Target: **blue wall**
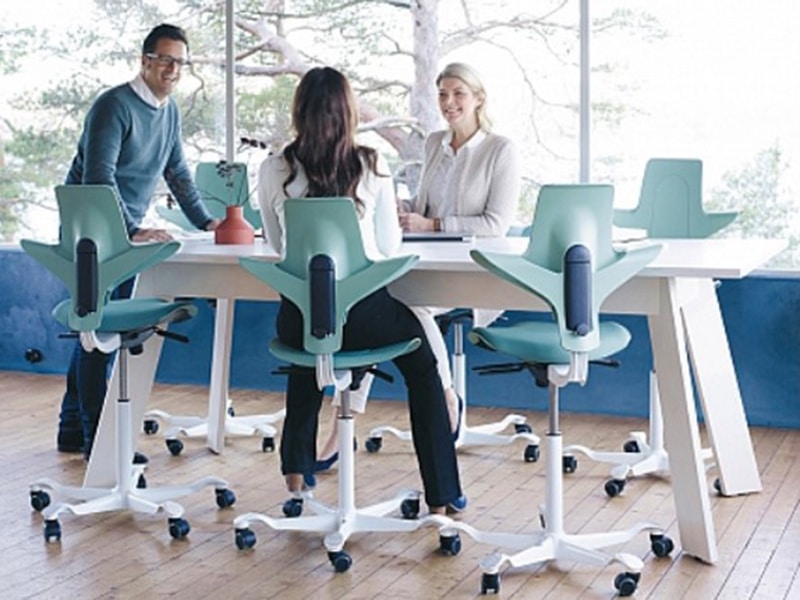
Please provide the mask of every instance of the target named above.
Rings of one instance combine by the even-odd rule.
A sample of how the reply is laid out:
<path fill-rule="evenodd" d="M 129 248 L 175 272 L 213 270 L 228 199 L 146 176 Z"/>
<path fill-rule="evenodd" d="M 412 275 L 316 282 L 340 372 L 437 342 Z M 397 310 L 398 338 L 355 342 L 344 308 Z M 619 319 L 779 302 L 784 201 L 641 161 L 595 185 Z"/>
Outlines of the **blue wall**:
<path fill-rule="evenodd" d="M 718 291 L 748 419 L 752 425 L 800 428 L 800 279 L 753 276 L 740 281 L 725 281 Z M 50 317 L 50 309 L 66 295 L 62 285 L 22 252 L 0 250 L 0 369 L 45 373 L 64 373 L 74 341 L 57 337 L 62 328 Z M 646 417 L 648 409 L 648 370 L 651 363 L 648 329 L 644 317 L 623 316 L 618 319 L 631 329 L 634 342 L 618 356 L 622 365 L 617 369 L 594 367 L 586 388 L 570 387 L 563 394 L 562 410 Z M 232 387 L 282 391 L 284 380 L 270 373 L 278 364 L 267 351 L 267 340 L 272 336 L 276 305 L 271 303 L 237 302 L 231 375 Z M 174 327 L 192 339 L 188 345 L 167 341 L 158 372 L 159 382 L 208 384 L 213 330 L 213 306 L 205 300 L 196 300 L 200 312 L 196 318 Z M 470 372 L 467 387 L 470 405 L 546 409 L 546 390 L 534 388 L 530 374 L 521 373 L 483 377 Z M 506 359 L 466 344 L 468 366 L 499 362 Z M 373 397 L 403 398 L 402 380 L 389 384 L 377 380 Z M 40 349 L 43 359 L 33 365 L 24 358 L 28 348 Z M 523 313 L 509 312 L 505 317 L 511 322 L 519 319 Z"/>

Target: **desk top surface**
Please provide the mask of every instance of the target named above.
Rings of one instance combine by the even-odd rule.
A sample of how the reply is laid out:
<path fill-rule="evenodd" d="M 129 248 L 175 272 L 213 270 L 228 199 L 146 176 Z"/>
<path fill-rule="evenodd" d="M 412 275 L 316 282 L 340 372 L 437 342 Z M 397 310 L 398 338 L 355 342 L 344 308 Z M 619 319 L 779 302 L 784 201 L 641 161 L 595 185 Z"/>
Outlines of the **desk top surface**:
<path fill-rule="evenodd" d="M 640 240 L 628 243 L 632 245 L 655 243 L 662 245 L 662 250 L 653 262 L 642 271 L 641 275 L 647 277 L 689 277 L 727 279 L 738 279 L 746 276 L 786 248 L 786 240 L 746 239 L 727 239 L 698 239 Z M 466 242 L 407 242 L 402 245 L 401 253 L 420 255 L 420 260 L 415 269 L 449 271 L 478 271 L 483 270 L 469 257 L 469 251 L 474 248 L 484 250 L 520 254 L 524 249 L 528 239 L 511 237 L 507 238 L 479 238 Z M 271 246 L 260 239 L 249 245 L 215 245 L 209 233 L 181 238 L 183 244 L 181 250 L 167 261 L 174 263 L 233 264 L 245 256 L 276 260 L 277 256 Z M 0 250 L 21 250 L 18 243 L 1 243 Z"/>
<path fill-rule="evenodd" d="M 642 240 L 630 242 L 630 246 L 654 243 L 662 245 L 662 250 L 653 262 L 642 272 L 642 276 L 665 277 L 690 277 L 736 279 L 744 277 L 762 265 L 786 247 L 784 240 L 742 239 L 671 239 L 667 240 Z M 473 249 L 521 254 L 527 243 L 527 238 L 478 238 L 468 242 L 405 242 L 401 249 L 401 254 L 417 254 L 421 258 L 415 270 L 478 271 L 482 269 L 470 259 L 469 252 Z M 271 246 L 258 238 L 253 245 L 214 245 L 209 238 L 186 238 L 180 252 L 171 258 L 169 262 L 182 262 L 212 264 L 225 264 L 234 263 L 241 257 L 248 256 L 276 260 L 277 256 Z"/>

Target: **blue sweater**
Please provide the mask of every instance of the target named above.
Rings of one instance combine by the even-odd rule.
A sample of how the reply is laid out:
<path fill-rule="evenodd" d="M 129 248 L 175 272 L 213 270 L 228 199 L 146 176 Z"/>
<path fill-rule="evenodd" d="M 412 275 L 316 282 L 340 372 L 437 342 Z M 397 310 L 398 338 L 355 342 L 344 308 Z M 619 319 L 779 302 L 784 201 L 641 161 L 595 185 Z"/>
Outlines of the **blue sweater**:
<path fill-rule="evenodd" d="M 108 90 L 99 96 L 88 112 L 76 154 L 66 178 L 66 184 L 108 184 L 117 190 L 129 235 L 137 231 L 150 205 L 159 176 L 163 175 L 168 187 L 191 222 L 202 230 L 212 218 L 201 201 L 182 151 L 180 113 L 172 97 L 165 106 L 158 109 L 148 104 L 127 83 Z"/>

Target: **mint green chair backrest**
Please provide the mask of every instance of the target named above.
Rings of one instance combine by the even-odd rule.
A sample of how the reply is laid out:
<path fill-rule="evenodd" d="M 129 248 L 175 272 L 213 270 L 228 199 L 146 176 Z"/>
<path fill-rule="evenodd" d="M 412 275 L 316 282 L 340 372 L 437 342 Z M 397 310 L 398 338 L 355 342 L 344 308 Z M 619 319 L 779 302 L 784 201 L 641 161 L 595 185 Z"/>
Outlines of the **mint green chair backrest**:
<path fill-rule="evenodd" d="M 202 200 L 210 214 L 215 218 L 224 218 L 227 205 L 239 204 L 243 206 L 243 217 L 256 229 L 260 229 L 262 225 L 260 214 L 250 203 L 250 192 L 247 165 L 240 162 L 224 163 L 219 162 L 198 162 L 195 174 L 195 184 Z M 178 206 L 171 208 L 160 204 L 156 206 L 156 212 L 164 219 L 188 231 L 195 231 L 196 229 Z"/>
<path fill-rule="evenodd" d="M 21 240 L 21 246 L 26 252 L 62 281 L 67 288 L 73 307 L 77 305 L 78 283 L 76 248 L 81 239 L 91 239 L 96 247 L 97 263 L 97 285 L 98 311 L 81 316 L 71 309 L 67 326 L 74 331 L 89 331 L 97 329 L 102 319 L 102 307 L 116 286 L 145 269 L 164 260 L 176 252 L 180 246 L 179 241 L 136 244 L 130 242 L 124 222 L 116 192 L 112 187 L 104 185 L 60 185 L 55 188 L 60 220 L 60 241 L 56 244 L 47 244 L 32 240 Z"/>
<path fill-rule="evenodd" d="M 702 161 L 695 159 L 673 159 L 655 158 L 649 160 L 646 166 L 640 193 L 639 204 L 632 210 L 614 210 L 614 224 L 620 227 L 645 229 L 651 238 L 705 238 L 724 228 L 737 217 L 738 212 L 721 212 L 709 213 L 704 210 L 702 203 Z"/>
<path fill-rule="evenodd" d="M 660 246 L 656 245 L 629 250 L 616 250 L 612 245 L 613 187 L 609 185 L 582 184 L 578 185 L 545 185 L 540 189 L 527 248 L 521 256 L 471 250 L 471 256 L 480 265 L 502 278 L 543 299 L 553 312 L 559 330 L 561 347 L 574 352 L 589 352 L 599 346 L 599 310 L 605 298 L 648 264 L 660 252 Z M 566 327 L 564 264 L 565 253 L 574 245 L 581 245 L 590 250 L 592 271 L 589 332 L 585 335 L 577 335 Z"/>
<path fill-rule="evenodd" d="M 400 256 L 378 261 L 371 261 L 365 254 L 354 202 L 348 198 L 302 198 L 286 200 L 284 204 L 285 229 L 284 234 L 285 249 L 284 258 L 281 263 L 269 263 L 262 260 L 247 258 L 239 259 L 242 266 L 295 304 L 304 316 L 304 349 L 311 354 L 333 354 L 341 348 L 343 327 L 346 321 L 346 314 L 355 303 L 406 273 L 418 260 L 418 256 Z M 329 255 L 335 263 L 335 333 L 319 340 L 311 334 L 311 291 L 309 279 L 309 266 L 311 259 L 318 255 Z"/>

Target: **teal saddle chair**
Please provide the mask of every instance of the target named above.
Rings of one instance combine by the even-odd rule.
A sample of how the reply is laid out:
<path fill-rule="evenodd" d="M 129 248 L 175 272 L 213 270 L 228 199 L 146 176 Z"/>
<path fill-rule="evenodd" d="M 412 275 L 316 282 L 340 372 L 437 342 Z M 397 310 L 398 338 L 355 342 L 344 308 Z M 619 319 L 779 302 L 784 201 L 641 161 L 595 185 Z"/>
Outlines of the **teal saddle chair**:
<path fill-rule="evenodd" d="M 130 243 L 116 194 L 111 187 L 100 185 L 61 185 L 55 189 L 59 209 L 61 238 L 58 244 L 47 244 L 31 240 L 21 240 L 24 251 L 65 283 L 69 296 L 53 309 L 54 317 L 77 337 L 86 351 L 118 352 L 119 396 L 114 406 L 116 411 L 115 486 L 107 488 L 64 486 L 46 477 L 30 485 L 31 507 L 43 513 L 45 540 L 58 542 L 62 536 L 58 516 L 66 511 L 79 515 L 128 509 L 148 514 L 165 513 L 168 517 L 170 535 L 176 539 L 184 538 L 190 530 L 189 523 L 182 517 L 184 508 L 173 500 L 190 494 L 206 486 L 215 487 L 217 505 L 221 508 L 231 506 L 236 498 L 223 479 L 206 477 L 190 485 L 148 488 L 143 475 L 144 465 L 133 463 L 133 445 L 130 401 L 127 390 L 127 357 L 140 353 L 143 344 L 154 334 L 185 342 L 184 336 L 166 331 L 166 325 L 193 317 L 197 309 L 189 303 L 153 298 L 110 300 L 110 294 L 117 285 L 174 254 L 180 248 L 177 242 Z M 81 501 L 51 505 L 50 492 Z"/>
<path fill-rule="evenodd" d="M 243 204 L 243 217 L 257 230 L 262 228 L 260 212 L 251 206 L 247 168 L 245 162 L 200 162 L 196 168 L 195 182 L 201 197 L 210 213 L 216 218 L 224 218 L 226 206 L 230 204 Z M 174 415 L 160 409 L 152 409 L 144 415 L 144 433 L 156 434 L 163 424 L 163 436 L 169 452 L 175 457 L 185 449 L 181 438 L 205 438 L 208 434 L 208 416 Z M 223 425 L 225 437 L 238 437 L 261 436 L 261 451 L 268 452 L 274 451 L 276 430 L 272 425 L 283 418 L 284 411 L 268 414 L 237 415 L 230 399 L 228 399 L 225 420 Z M 160 204 L 156 206 L 157 213 L 163 218 L 187 231 L 196 231 L 179 207 Z"/>
<path fill-rule="evenodd" d="M 631 595 L 637 587 L 643 563 L 639 557 L 626 553 L 607 554 L 601 549 L 627 542 L 641 532 L 650 530 L 652 551 L 663 557 L 673 550 L 673 543 L 655 523 L 643 522 L 624 530 L 598 533 L 568 534 L 564 529 L 562 439 L 559 415 L 559 389 L 573 383 L 585 385 L 591 364 L 605 361 L 628 345 L 631 335 L 621 324 L 599 319 L 599 307 L 608 296 L 650 262 L 661 249 L 655 245 L 628 251 L 614 250 L 611 241 L 613 189 L 610 185 L 545 185 L 540 191 L 528 247 L 521 256 L 471 250 L 471 256 L 480 265 L 503 280 L 543 300 L 552 312 L 552 319 L 524 321 L 510 326 L 475 327 L 468 335 L 469 340 L 483 348 L 513 357 L 521 368 L 512 363 L 506 365 L 509 372 L 528 370 L 533 376 L 536 384 L 549 390 L 548 424 L 545 439 L 546 500 L 539 517 L 544 530 L 529 534 L 484 532 L 457 522 L 454 526 L 468 533 L 478 541 L 513 550 L 508 554 L 499 550 L 482 561 L 482 593 L 499 592 L 501 567 L 505 564 L 516 567 L 558 560 L 600 566 L 615 562 L 621 563 L 625 570 L 616 576 L 614 583 L 620 595 Z"/>
<path fill-rule="evenodd" d="M 702 202 L 702 162 L 697 159 L 679 159 L 655 158 L 649 160 L 646 166 L 638 205 L 632 210 L 615 210 L 613 218 L 615 226 L 645 230 L 649 238 L 665 239 L 676 238 L 704 238 L 713 235 L 735 220 L 738 212 L 705 212 Z M 632 431 L 621 452 L 598 451 L 579 445 L 571 445 L 564 449 L 566 453 L 579 452 L 596 461 L 612 464 L 611 477 L 605 484 L 606 495 L 614 497 L 622 493 L 629 478 L 653 474 L 664 477 L 670 472 L 668 455 L 664 443 L 662 414 L 655 371 L 651 371 L 649 385 L 649 417 L 648 432 Z M 713 457 L 711 448 L 702 450 L 702 457 L 707 461 Z M 720 492 L 720 484 L 717 480 L 714 487 Z"/>
<path fill-rule="evenodd" d="M 455 555 L 461 545 L 457 533 L 444 527 L 448 520 L 434 516 L 419 518 L 420 491 L 402 490 L 391 499 L 363 508 L 355 506 L 354 417 L 350 407 L 350 391 L 357 388 L 362 375 L 379 364 L 417 349 L 422 342 L 417 338 L 383 347 L 353 351 L 341 351 L 343 331 L 348 312 L 358 301 L 405 274 L 419 259 L 415 256 L 401 256 L 374 262 L 365 255 L 354 203 L 350 198 L 305 198 L 287 200 L 284 205 L 286 241 L 285 257 L 279 264 L 248 258 L 239 259 L 242 267 L 296 305 L 302 313 L 304 325 L 304 346 L 302 350 L 287 346 L 276 338 L 270 342 L 270 352 L 293 368 L 314 369 L 319 389 L 331 388 L 340 395 L 337 444 L 340 461 L 338 476 L 338 506 L 329 506 L 317 501 L 309 489 L 299 493 L 283 504 L 284 519 L 257 513 L 248 513 L 235 518 L 235 543 L 239 549 L 252 548 L 257 540 L 250 524 L 259 521 L 276 530 L 303 531 L 323 533 L 328 557 L 336 572 L 348 571 L 353 560 L 343 547 L 350 536 L 360 532 L 411 532 L 424 525 L 440 527 L 441 550 Z M 301 517 L 304 506 L 308 506 L 315 514 Z"/>

